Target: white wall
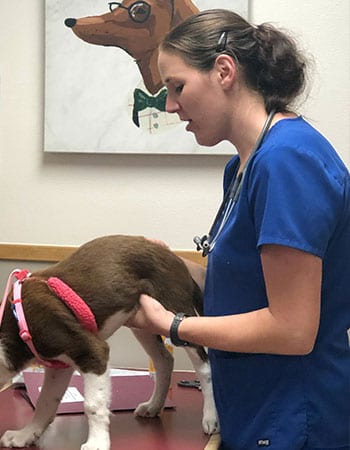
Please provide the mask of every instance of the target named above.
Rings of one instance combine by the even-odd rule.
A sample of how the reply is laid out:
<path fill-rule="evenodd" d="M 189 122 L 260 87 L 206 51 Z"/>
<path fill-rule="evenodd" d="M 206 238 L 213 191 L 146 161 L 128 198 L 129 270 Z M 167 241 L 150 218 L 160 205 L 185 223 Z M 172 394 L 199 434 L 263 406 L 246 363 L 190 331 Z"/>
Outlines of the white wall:
<path fill-rule="evenodd" d="M 44 0 L 0 0 L 1 25 L 0 30 L 0 187 L 1 212 L 0 223 L 0 241 L 20 243 L 76 245 L 98 235 L 117 233 L 140 234 L 165 240 L 173 248 L 192 249 L 192 235 L 207 231 L 221 197 L 221 179 L 223 166 L 228 158 L 224 156 L 116 155 L 43 154 L 44 57 Z M 316 66 L 310 98 L 302 110 L 335 146 L 350 167 L 350 114 L 349 25 L 350 21 L 349 0 L 251 0 L 250 6 L 251 20 L 256 23 L 271 21 L 294 32 L 300 39 L 305 50 L 314 56 Z M 229 8 L 232 1 L 226 0 Z"/>
<path fill-rule="evenodd" d="M 44 0 L 0 0 L 0 12 L 2 23 L 0 30 L 0 126 L 1 200 L 0 241 L 58 244 L 79 244 L 95 236 L 112 233 L 142 234 L 163 239 L 175 248 L 192 248 L 192 235 L 207 230 L 221 195 L 221 173 L 227 156 L 113 155 L 43 154 L 44 55 Z M 346 161 L 350 165 L 349 124 L 350 120 L 349 99 L 349 0 L 251 0 L 251 17 L 254 22 L 272 21 L 295 32 L 301 39 L 304 47 L 315 56 L 316 70 L 311 96 L 305 107 L 305 112 L 333 143 Z"/>

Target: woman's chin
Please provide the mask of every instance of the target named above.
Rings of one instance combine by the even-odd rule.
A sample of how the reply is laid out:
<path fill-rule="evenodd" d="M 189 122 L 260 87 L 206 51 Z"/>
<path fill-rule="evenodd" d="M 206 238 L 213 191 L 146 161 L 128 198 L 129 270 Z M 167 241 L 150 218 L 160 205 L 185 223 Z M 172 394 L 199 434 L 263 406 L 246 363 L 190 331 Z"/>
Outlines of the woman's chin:
<path fill-rule="evenodd" d="M 221 141 L 216 139 L 215 138 L 214 140 L 212 136 L 200 136 L 199 134 L 195 134 L 195 138 L 198 144 L 202 146 L 208 147 L 212 147 L 219 143 Z"/>

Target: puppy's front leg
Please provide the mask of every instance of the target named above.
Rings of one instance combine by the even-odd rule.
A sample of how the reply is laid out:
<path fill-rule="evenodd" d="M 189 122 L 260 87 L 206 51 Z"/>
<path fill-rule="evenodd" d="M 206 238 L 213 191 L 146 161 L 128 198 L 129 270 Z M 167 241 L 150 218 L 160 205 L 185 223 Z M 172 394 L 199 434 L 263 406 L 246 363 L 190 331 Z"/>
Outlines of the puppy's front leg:
<path fill-rule="evenodd" d="M 109 408 L 111 393 L 111 387 L 109 367 L 102 375 L 98 375 L 91 373 L 83 373 L 85 398 L 85 412 L 87 416 L 89 427 L 89 433 L 87 442 L 81 446 L 81 450 L 110 450 L 110 436 L 109 432 L 110 414 Z"/>
<path fill-rule="evenodd" d="M 67 388 L 73 372 L 73 368 L 61 369 L 46 368 L 45 371 L 44 381 L 32 421 L 21 430 L 12 430 L 6 431 L 0 440 L 0 444 L 5 447 L 27 447 L 36 443 L 36 442 L 52 421 L 54 420 L 58 406 Z"/>

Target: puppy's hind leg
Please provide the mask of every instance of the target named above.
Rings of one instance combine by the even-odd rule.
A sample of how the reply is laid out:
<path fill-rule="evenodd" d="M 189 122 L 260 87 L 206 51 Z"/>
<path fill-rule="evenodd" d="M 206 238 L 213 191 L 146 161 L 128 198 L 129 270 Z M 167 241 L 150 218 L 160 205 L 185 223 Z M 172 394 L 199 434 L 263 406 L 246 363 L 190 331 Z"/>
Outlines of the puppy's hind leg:
<path fill-rule="evenodd" d="M 169 389 L 174 362 L 174 358 L 165 347 L 160 337 L 161 336 L 153 335 L 143 330 L 135 329 L 131 329 L 136 337 L 152 360 L 156 372 L 154 389 L 151 398 L 146 402 L 139 404 L 135 411 L 135 415 L 143 417 L 154 417 L 160 414 L 163 408 Z"/>
<path fill-rule="evenodd" d="M 203 360 L 199 354 L 197 348 L 191 347 L 184 347 L 193 365 L 200 383 L 203 395 L 203 411 L 202 426 L 205 433 L 209 434 L 218 433 L 220 428 L 214 399 L 210 365 L 208 360 Z M 204 354 L 204 348 L 203 350 L 203 356 Z"/>
<path fill-rule="evenodd" d="M 34 417 L 30 423 L 20 430 L 10 430 L 4 433 L 0 440 L 1 447 L 27 447 L 36 443 L 42 434 L 55 417 L 56 411 L 62 397 L 66 390 L 73 372 L 72 368 L 63 369 L 45 368 L 45 374 L 43 386 L 36 406 Z"/>

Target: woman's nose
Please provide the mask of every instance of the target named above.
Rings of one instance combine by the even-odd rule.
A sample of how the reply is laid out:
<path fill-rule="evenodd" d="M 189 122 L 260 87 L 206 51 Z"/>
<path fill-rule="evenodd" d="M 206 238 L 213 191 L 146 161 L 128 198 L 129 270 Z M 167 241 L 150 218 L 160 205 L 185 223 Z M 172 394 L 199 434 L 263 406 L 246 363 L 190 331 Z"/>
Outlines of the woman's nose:
<path fill-rule="evenodd" d="M 177 102 L 173 100 L 169 95 L 168 93 L 166 100 L 166 104 L 165 109 L 166 107 L 166 112 L 171 113 L 173 113 L 178 112 L 179 108 L 179 106 Z"/>

